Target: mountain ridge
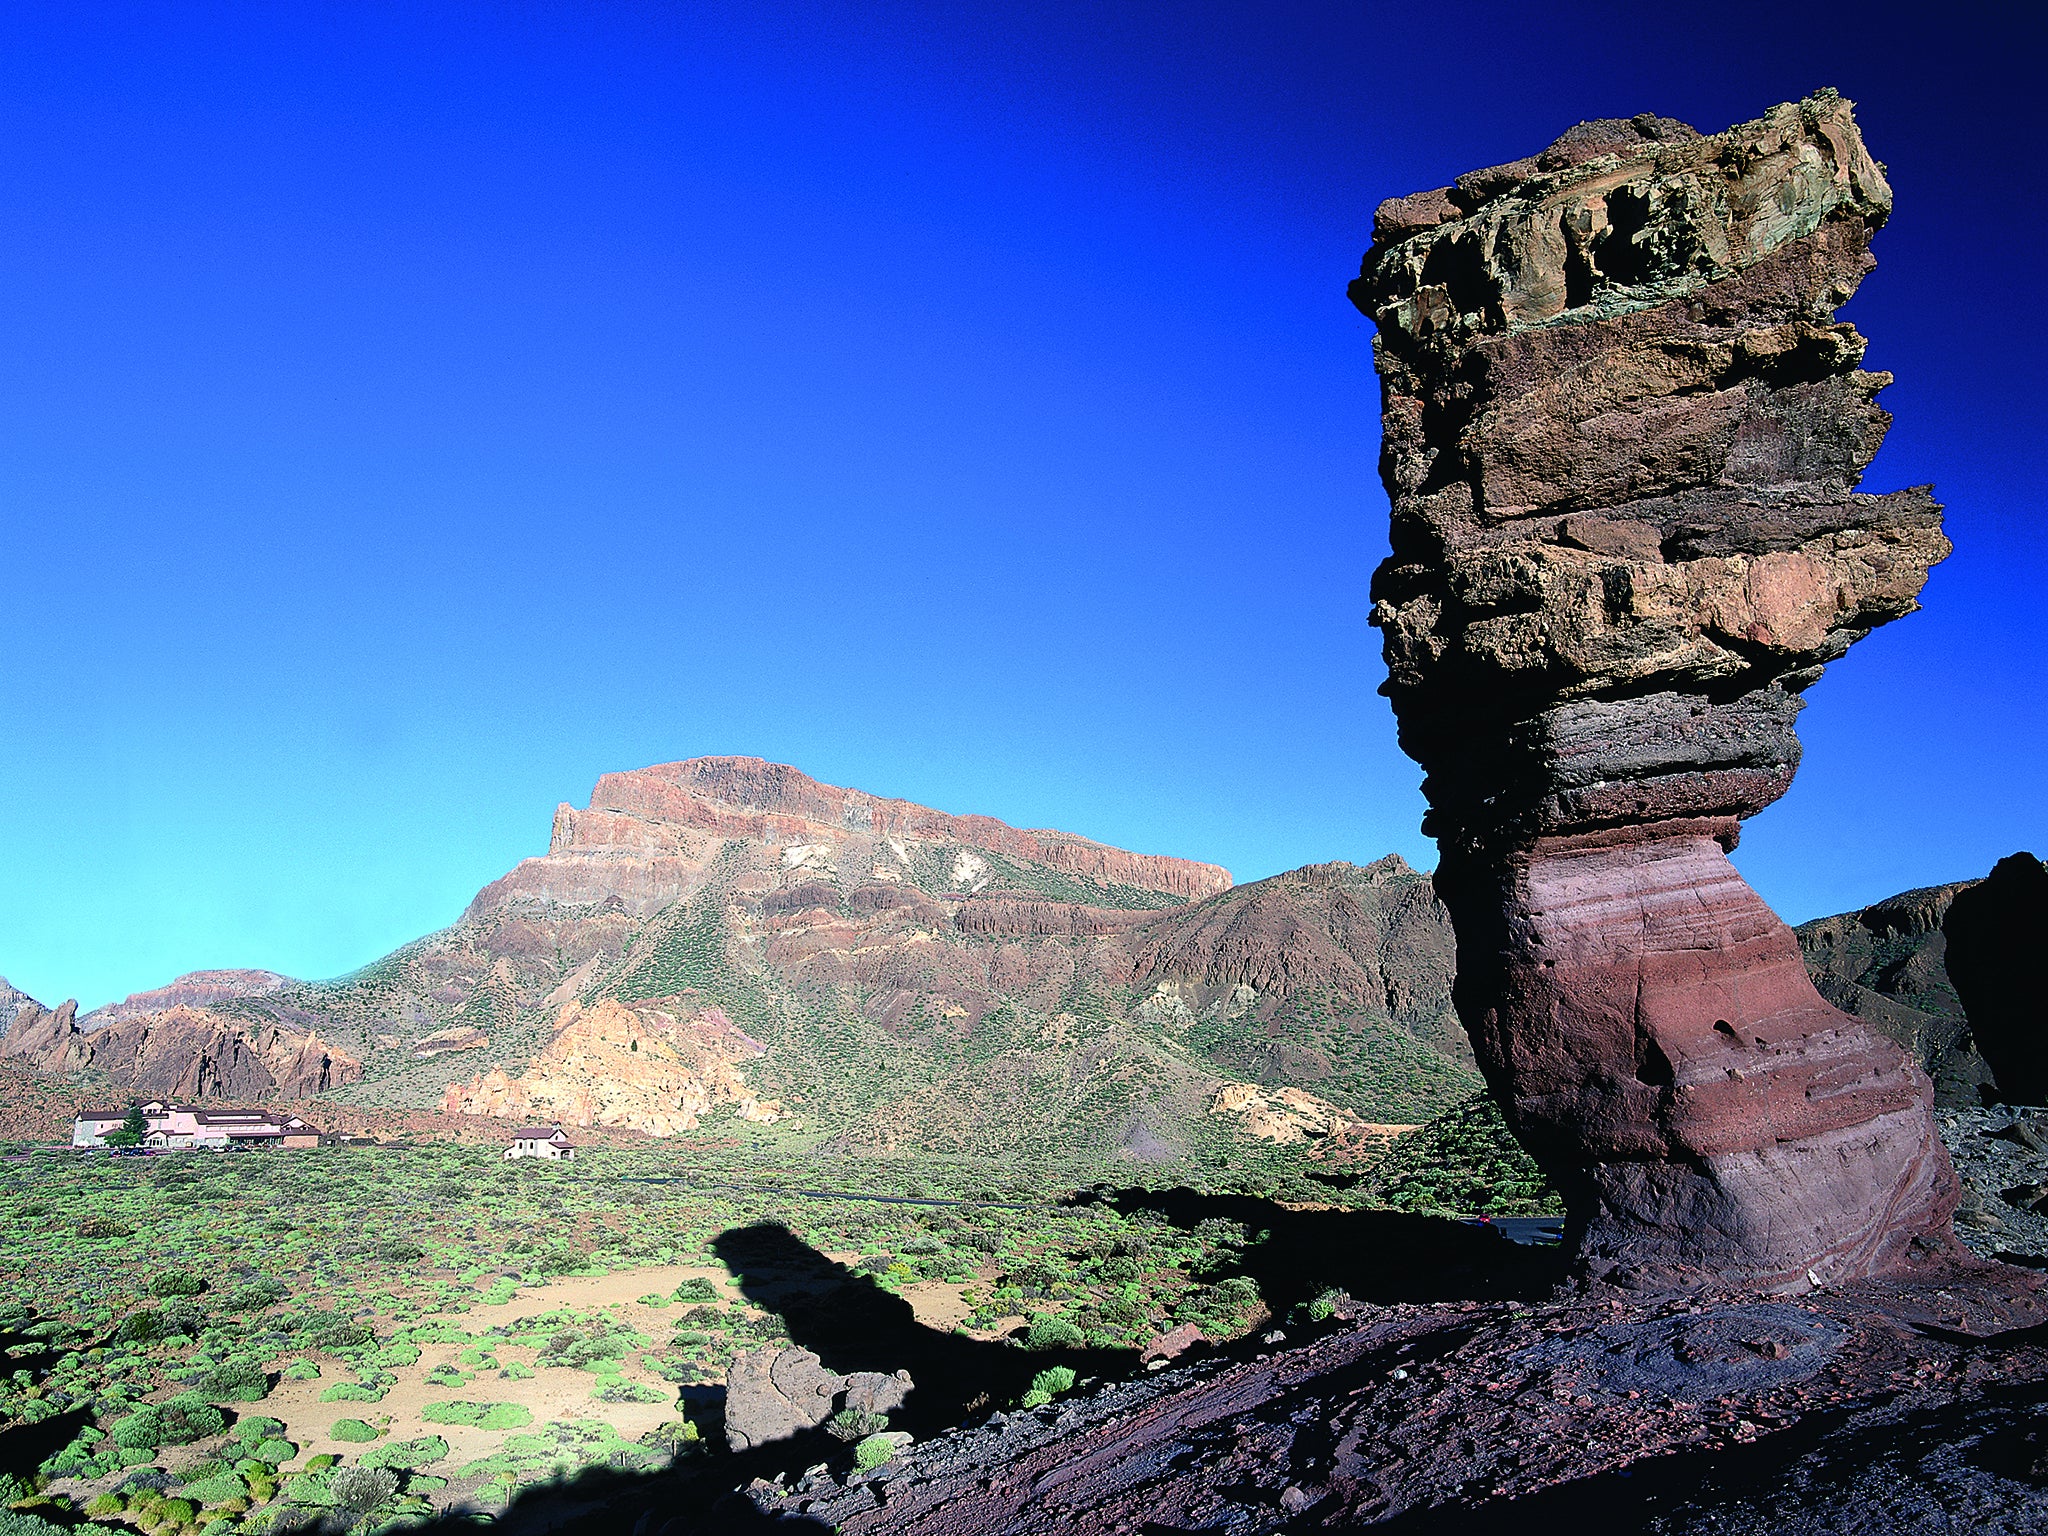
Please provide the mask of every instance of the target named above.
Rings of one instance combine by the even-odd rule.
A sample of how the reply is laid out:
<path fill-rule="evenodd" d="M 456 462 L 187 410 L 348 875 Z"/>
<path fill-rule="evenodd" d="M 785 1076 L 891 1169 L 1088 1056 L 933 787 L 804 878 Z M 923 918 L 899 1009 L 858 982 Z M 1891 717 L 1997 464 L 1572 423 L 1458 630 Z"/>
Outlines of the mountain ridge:
<path fill-rule="evenodd" d="M 140 1081 L 107 1050 L 78 1045 L 108 1031 L 206 1029 L 245 1042 L 239 1058 L 279 1056 L 282 1043 L 317 1041 L 330 1064 L 314 1092 L 357 1107 L 541 1115 L 669 1135 L 707 1127 L 826 1152 L 902 1150 L 1230 1158 L 1232 1148 L 1366 1145 L 1371 1127 L 1425 1120 L 1478 1086 L 1449 1004 L 1450 937 L 1426 878 L 1392 855 L 1367 866 L 1324 864 L 1240 886 L 1221 868 L 826 785 L 786 765 L 725 756 L 602 775 L 586 807 L 557 807 L 548 849 L 484 886 L 455 922 L 338 979 L 307 983 L 260 971 L 196 973 L 97 1011 L 26 1055 L 117 1088 Z M 215 1047 L 207 1086 L 262 1085 L 223 1069 Z M 303 1079 L 273 1071 L 277 1093 L 305 1088 Z"/>

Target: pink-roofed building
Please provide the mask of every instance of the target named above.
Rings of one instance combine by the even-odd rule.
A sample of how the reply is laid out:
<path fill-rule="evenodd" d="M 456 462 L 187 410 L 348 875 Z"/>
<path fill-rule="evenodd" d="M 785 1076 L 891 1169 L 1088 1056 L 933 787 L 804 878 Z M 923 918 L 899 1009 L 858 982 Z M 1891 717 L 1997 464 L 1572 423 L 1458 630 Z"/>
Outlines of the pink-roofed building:
<path fill-rule="evenodd" d="M 147 1128 L 140 1145 L 149 1150 L 199 1149 L 222 1150 L 232 1147 L 281 1146 L 299 1148 L 318 1146 L 321 1132 L 296 1115 L 283 1115 L 269 1111 L 151 1101 L 140 1106 Z M 84 1110 L 74 1120 L 73 1147 L 104 1147 L 106 1134 L 121 1128 L 128 1110 Z"/>

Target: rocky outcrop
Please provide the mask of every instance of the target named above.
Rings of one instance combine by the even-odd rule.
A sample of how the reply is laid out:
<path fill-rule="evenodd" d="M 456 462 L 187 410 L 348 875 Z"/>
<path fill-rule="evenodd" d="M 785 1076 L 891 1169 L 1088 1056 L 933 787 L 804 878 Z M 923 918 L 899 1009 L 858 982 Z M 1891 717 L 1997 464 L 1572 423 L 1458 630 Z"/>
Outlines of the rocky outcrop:
<path fill-rule="evenodd" d="M 2048 1105 L 2048 1004 L 2044 1004 L 2037 945 L 2048 932 L 2048 865 L 2024 851 L 2000 860 L 1986 879 L 1956 894 L 1944 918 L 1947 974 L 1968 1016 L 1979 1050 L 1990 1065 L 1999 1095 L 2013 1103 Z"/>
<path fill-rule="evenodd" d="M 15 1058 L 40 1071 L 63 1074 L 80 1069 L 88 1058 L 82 1046 L 76 1015 L 76 1000 L 68 1000 L 52 1011 L 25 997 L 17 1006 L 11 1028 L 0 1042 L 0 1056 Z"/>
<path fill-rule="evenodd" d="M 1972 1028 L 1947 972 L 1944 920 L 1955 897 L 1974 881 L 1909 890 L 1857 911 L 1809 921 L 1794 930 L 1810 977 L 1825 1000 L 1907 1051 L 1933 1083 L 1938 1107 L 1977 1107 L 1992 1078 L 1991 1069 L 1975 1046 Z"/>
<path fill-rule="evenodd" d="M 1683 1536 L 1847 1536 L 1851 1533 L 1960 1531 L 2030 1533 L 2042 1530 L 2040 1415 L 2048 1408 L 2048 1346 L 2038 1325 L 1988 1341 L 1969 1334 L 2038 1317 L 2038 1306 L 2005 1315 L 1948 1291 L 1877 1295 L 1852 1291 L 1799 1304 L 1751 1295 L 1570 1303 L 1337 1304 L 1339 1323 L 1319 1337 L 1185 1363 L 920 1441 L 877 1474 L 753 1483 L 746 1493 L 772 1524 L 858 1536 L 1101 1536 L 1138 1531 L 1230 1532 L 1235 1536 L 1373 1530 L 1489 1536 L 1576 1529 Z M 657 1536 L 739 1527 L 733 1515 L 676 1516 L 673 1496 L 649 1523 Z"/>
<path fill-rule="evenodd" d="M 76 1004 L 69 1001 L 56 1010 L 25 1011 L 0 1046 L 0 1052 L 48 1074 L 93 1074 L 132 1096 L 172 1099 L 304 1099 L 361 1078 L 360 1061 L 320 1038 L 316 1032 L 292 1030 L 273 1022 L 249 1023 L 189 1007 L 175 1007 L 88 1030 L 75 1016 Z"/>
<path fill-rule="evenodd" d="M 518 1077 L 497 1068 L 470 1083 L 449 1085 L 444 1097 L 443 1112 L 634 1130 L 662 1138 L 695 1129 L 713 1105 L 729 1106 L 742 1120 L 768 1124 L 781 1117 L 781 1105 L 758 1098 L 742 1080 L 737 1066 L 761 1056 L 764 1048 L 735 1027 L 719 1008 L 696 1008 L 673 998 L 631 1006 L 606 998 L 587 1008 L 572 1002 L 561 1011 L 552 1039 Z"/>
<path fill-rule="evenodd" d="M 1582 1271 L 1634 1286 L 1722 1280 L 1795 1287 L 1891 1269 L 1929 1251 L 1949 1252 L 1957 1182 L 1935 1131 L 1927 1079 L 1907 1057 L 1817 996 L 1792 936 L 1727 863 L 1740 822 L 1783 794 L 1797 765 L 1800 694 L 1862 634 L 1906 613 L 1947 544 L 1926 488 L 1869 496 L 1856 488 L 1889 423 L 1874 397 L 1890 378 L 1859 368 L 1865 341 L 1833 316 L 1873 266 L 1869 240 L 1891 209 L 1891 192 L 1842 98 L 1826 92 L 1711 137 L 1658 117 L 1581 124 L 1539 155 L 1382 205 L 1353 300 L 1377 325 L 1392 552 L 1372 586 L 1403 748 L 1423 764 L 1442 893 L 1458 933 L 1457 1007 L 1513 1127 L 1564 1192 Z"/>

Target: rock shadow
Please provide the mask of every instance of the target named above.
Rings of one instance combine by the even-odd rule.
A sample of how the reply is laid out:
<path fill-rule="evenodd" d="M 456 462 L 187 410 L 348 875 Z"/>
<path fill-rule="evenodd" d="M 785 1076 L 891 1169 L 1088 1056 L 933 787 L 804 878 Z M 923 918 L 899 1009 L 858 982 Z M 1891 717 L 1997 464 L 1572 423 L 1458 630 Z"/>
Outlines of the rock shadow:
<path fill-rule="evenodd" d="M 1005 1341 L 988 1341 L 920 1324 L 910 1303 L 810 1246 L 778 1223 L 761 1223 L 721 1233 L 710 1246 L 736 1277 L 740 1291 L 752 1304 L 777 1314 L 795 1345 L 813 1351 L 827 1369 L 840 1373 L 909 1371 L 916 1386 L 891 1422 L 921 1439 L 955 1426 L 978 1413 L 1010 1406 L 1028 1389 L 1033 1375 L 1051 1365 L 1067 1365 L 1082 1377 L 1122 1377 L 1137 1369 L 1136 1352 L 1116 1349 L 1023 1350 Z"/>
<path fill-rule="evenodd" d="M 1166 1190 L 1098 1187 L 1074 1197 L 1074 1204 L 1102 1204 L 1125 1216 L 1151 1210 L 1184 1231 L 1214 1218 L 1239 1223 L 1254 1240 L 1217 1266 L 1212 1279 L 1248 1275 L 1277 1319 L 1332 1287 L 1376 1305 L 1545 1299 L 1565 1280 L 1568 1259 L 1560 1245 L 1531 1246 L 1510 1241 L 1499 1229 L 1451 1218 L 1384 1210 L 1299 1210 L 1255 1196 L 1207 1194 L 1183 1187 Z"/>

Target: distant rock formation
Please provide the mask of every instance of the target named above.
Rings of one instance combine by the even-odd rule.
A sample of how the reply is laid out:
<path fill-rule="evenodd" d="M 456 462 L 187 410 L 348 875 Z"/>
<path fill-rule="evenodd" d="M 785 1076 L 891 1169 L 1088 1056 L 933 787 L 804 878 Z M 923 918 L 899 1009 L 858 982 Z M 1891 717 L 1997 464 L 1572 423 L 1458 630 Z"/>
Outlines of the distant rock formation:
<path fill-rule="evenodd" d="M 1236 887 L 1223 869 L 835 787 L 756 758 L 710 758 L 603 777 L 588 808 L 557 810 L 549 850 L 484 888 L 457 922 L 345 976 L 310 983 L 252 971 L 196 973 L 76 1021 L 86 1040 L 195 1010 L 254 1039 L 272 1027 L 335 1052 L 343 1103 L 552 1119 L 663 1135 L 737 1131 L 765 1113 L 839 1151 L 918 1149 L 983 1156 L 1212 1157 L 1274 1136 L 1328 1167 L 1374 1154 L 1384 1123 L 1420 1123 L 1478 1087 L 1469 1044 L 1449 1005 L 1454 935 L 1427 878 L 1393 855 L 1368 864 L 1328 863 Z M 159 1028 L 151 1078 L 185 1081 L 162 1051 L 182 1039 L 202 1084 L 248 1081 L 208 1031 Z M 53 1070 L 83 1072 L 85 1053 L 45 1045 Z M 714 1017 L 736 1031 L 729 1050 L 699 1037 Z"/>
<path fill-rule="evenodd" d="M 967 896 L 989 884 L 989 865 L 977 852 L 1021 859 L 1100 884 L 1194 900 L 1229 888 L 1229 872 L 1210 864 L 1128 852 L 1060 831 L 1016 829 L 990 816 L 953 816 L 908 802 L 824 784 L 789 766 L 744 757 L 708 757 L 601 776 L 586 809 L 558 806 L 548 857 L 524 863 L 478 896 L 480 906 L 536 895 L 558 903 L 619 899 L 627 911 L 644 913 L 686 890 L 705 856 L 729 840 L 766 843 L 780 848 L 785 868 L 844 871 L 864 880 L 901 884 L 933 880 Z M 937 848 L 947 850 L 942 863 L 929 869 L 917 867 Z"/>
<path fill-rule="evenodd" d="M 1890 376 L 1859 369 L 1865 341 L 1833 316 L 1873 266 L 1868 245 L 1893 201 L 1843 99 L 1826 92 L 1710 137 L 1654 116 L 1581 124 L 1539 155 L 1382 205 L 1353 299 L 1377 325 L 1392 551 L 1372 586 L 1403 748 L 1426 767 L 1427 822 L 1443 853 L 1436 881 L 1458 930 L 1457 1006 L 1512 1126 L 1564 1192 L 1582 1272 L 1636 1287 L 1722 1281 L 1789 1287 L 1884 1271 L 1927 1251 L 1951 1252 L 1957 1181 L 1934 1128 L 1928 1080 L 1899 1049 L 1823 1002 L 1807 979 L 1794 938 L 1727 863 L 1740 823 L 1782 795 L 1797 765 L 1800 694 L 1861 635 L 1912 610 L 1930 567 L 1950 550 L 1927 488 L 1870 496 L 1855 489 L 1890 420 L 1874 401 Z"/>
<path fill-rule="evenodd" d="M 1991 1066 L 1999 1095 L 2011 1102 L 2033 1105 L 2048 1104 L 2048 1001 L 2044 1001 L 2038 946 L 2048 934 L 2048 866 L 2030 853 L 2020 852 L 1999 861 L 1987 878 L 1957 893 L 1944 919 L 1947 974 L 1968 1015 L 1979 1050 Z"/>
<path fill-rule="evenodd" d="M 245 1022 L 183 1005 L 88 1030 L 76 1017 L 76 1003 L 68 1001 L 55 1010 L 24 1009 L 0 1046 L 0 1056 L 15 1058 L 44 1073 L 95 1076 L 129 1096 L 186 1099 L 303 1099 L 361 1078 L 360 1061 L 322 1040 L 316 1032 L 288 1029 L 273 1021 Z"/>
<path fill-rule="evenodd" d="M 572 1002 L 561 1011 L 554 1034 L 527 1069 L 515 1078 L 499 1067 L 470 1083 L 450 1085 L 444 1096 L 443 1112 L 639 1131 L 662 1138 L 697 1128 L 703 1115 L 715 1105 L 729 1106 L 742 1120 L 769 1124 L 781 1117 L 781 1105 L 758 1098 L 741 1079 L 738 1065 L 764 1055 L 764 1048 L 735 1027 L 720 1009 L 671 998 L 629 1006 L 606 998 L 587 1008 Z"/>

